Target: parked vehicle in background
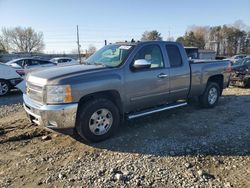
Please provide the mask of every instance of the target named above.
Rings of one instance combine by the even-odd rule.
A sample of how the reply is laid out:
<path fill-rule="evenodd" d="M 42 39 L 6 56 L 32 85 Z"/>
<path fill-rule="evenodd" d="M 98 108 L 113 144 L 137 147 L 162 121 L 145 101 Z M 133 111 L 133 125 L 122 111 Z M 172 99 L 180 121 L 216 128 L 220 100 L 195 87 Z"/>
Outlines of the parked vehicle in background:
<path fill-rule="evenodd" d="M 148 42 L 128 43 L 120 43 L 108 45 L 104 47 L 95 53 L 86 60 L 84 65 L 66 66 L 39 71 L 31 72 L 26 78 L 27 93 L 23 95 L 24 103 L 24 107 L 32 122 L 51 128 L 75 128 L 76 132 L 84 139 L 88 141 L 97 142 L 106 139 L 115 133 L 118 126 L 124 118 L 132 119 L 157 112 L 187 105 L 188 98 L 198 97 L 201 105 L 204 107 L 211 108 L 216 106 L 224 88 L 228 87 L 231 68 L 230 61 L 211 61 L 207 60 L 193 62 L 188 60 L 187 55 L 182 45 L 175 42 L 153 41 Z"/>
<path fill-rule="evenodd" d="M 16 69 L 11 67 L 4 64 L 0 64 L 0 96 L 3 96 L 9 93 L 11 89 L 13 89 L 16 85 L 22 81 L 22 78 L 20 74 L 22 71 L 23 70 Z"/>
<path fill-rule="evenodd" d="M 26 75 L 29 72 L 40 69 L 44 69 L 44 68 L 56 66 L 57 65 L 52 62 L 47 60 L 45 60 L 38 58 L 18 58 L 20 59 L 15 59 L 8 62 L 5 64 L 11 66 L 11 67 L 19 69 L 23 69 Z"/>
<path fill-rule="evenodd" d="M 211 60 L 215 60 L 216 58 L 216 52 L 212 50 L 205 50 L 199 49 L 196 47 L 184 47 L 186 52 L 189 59 L 200 59 Z"/>
<path fill-rule="evenodd" d="M 63 65 L 75 65 L 80 63 L 75 60 L 71 58 L 65 57 L 56 57 L 58 58 L 54 58 L 50 60 L 51 62 L 55 63 L 55 64 L 60 66 Z"/>
<path fill-rule="evenodd" d="M 184 48 L 189 59 L 199 59 L 199 51 L 197 47 L 184 47 Z"/>
<path fill-rule="evenodd" d="M 232 72 L 233 70 L 230 80 L 231 85 L 233 85 L 245 87 L 250 86 L 250 56 L 246 56 L 248 57 L 238 60 L 232 67 Z"/>
<path fill-rule="evenodd" d="M 226 59 L 224 60 L 230 60 L 233 66 L 234 63 L 237 63 L 235 62 L 246 57 L 248 55 L 242 55 L 244 54 L 240 55 L 236 55 Z"/>

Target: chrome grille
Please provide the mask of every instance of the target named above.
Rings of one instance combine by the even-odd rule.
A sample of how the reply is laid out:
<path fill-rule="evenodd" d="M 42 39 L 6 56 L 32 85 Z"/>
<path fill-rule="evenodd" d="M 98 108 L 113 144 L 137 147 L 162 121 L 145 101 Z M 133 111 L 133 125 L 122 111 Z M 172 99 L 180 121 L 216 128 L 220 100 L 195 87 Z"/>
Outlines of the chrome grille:
<path fill-rule="evenodd" d="M 26 92 L 30 99 L 31 99 L 38 102 L 39 103 L 43 103 L 43 87 L 29 82 L 26 82 L 26 86 L 27 88 Z"/>

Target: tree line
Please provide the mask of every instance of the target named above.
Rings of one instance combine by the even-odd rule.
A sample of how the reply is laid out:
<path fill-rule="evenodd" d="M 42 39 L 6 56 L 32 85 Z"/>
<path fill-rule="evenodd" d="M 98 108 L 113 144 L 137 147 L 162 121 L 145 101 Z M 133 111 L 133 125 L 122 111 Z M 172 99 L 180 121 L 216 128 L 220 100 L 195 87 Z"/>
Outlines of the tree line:
<path fill-rule="evenodd" d="M 242 28 L 234 26 L 223 25 L 223 26 L 206 27 L 196 26 L 192 27 L 190 30 L 186 32 L 184 36 L 177 38 L 177 40 L 176 41 L 181 43 L 185 46 L 193 46 L 197 47 L 201 49 L 210 49 L 216 51 L 217 55 L 227 56 L 231 56 L 237 54 L 250 54 L 250 31 L 248 31 Z"/>
<path fill-rule="evenodd" d="M 185 46 L 190 46 L 197 47 L 200 49 L 208 49 L 216 51 L 217 55 L 227 56 L 231 56 L 237 54 L 250 54 L 250 29 L 241 21 L 237 21 L 232 25 L 212 26 L 214 27 L 206 26 L 195 26 L 189 27 L 183 36 L 177 38 L 176 41 L 181 43 Z M 0 35 L 0 52 L 8 52 L 12 51 L 17 52 L 43 52 L 45 45 L 43 39 L 43 32 L 37 32 L 30 27 L 26 28 L 16 27 L 14 28 L 2 28 L 2 32 Z M 146 31 L 142 34 L 140 41 L 156 40 L 164 40 L 160 32 L 156 30 Z M 96 49 L 92 44 L 87 51 L 94 52 Z M 166 40 L 173 40 L 173 38 L 169 38 Z"/>

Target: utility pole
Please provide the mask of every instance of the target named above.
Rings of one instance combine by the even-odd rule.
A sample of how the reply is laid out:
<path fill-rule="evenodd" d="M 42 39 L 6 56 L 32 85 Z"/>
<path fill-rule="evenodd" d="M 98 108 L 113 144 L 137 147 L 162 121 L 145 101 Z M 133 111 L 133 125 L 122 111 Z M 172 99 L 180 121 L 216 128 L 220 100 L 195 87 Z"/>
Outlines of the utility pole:
<path fill-rule="evenodd" d="M 107 40 L 104 41 L 106 47 L 107 44 Z"/>
<path fill-rule="evenodd" d="M 80 46 L 81 48 L 79 41 L 79 35 L 78 24 L 77 26 L 77 42 L 78 50 L 79 60 L 80 64 L 82 64 L 80 50 Z"/>

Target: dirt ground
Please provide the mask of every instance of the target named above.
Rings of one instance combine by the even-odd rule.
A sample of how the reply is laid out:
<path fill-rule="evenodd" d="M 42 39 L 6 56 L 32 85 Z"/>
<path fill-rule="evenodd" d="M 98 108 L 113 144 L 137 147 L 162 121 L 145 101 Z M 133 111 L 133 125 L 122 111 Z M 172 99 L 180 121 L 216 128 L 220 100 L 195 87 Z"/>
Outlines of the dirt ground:
<path fill-rule="evenodd" d="M 29 123 L 21 104 L 22 98 L 20 92 L 15 92 L 5 97 L 0 98 L 0 187 L 246 187 L 250 187 L 250 89 L 231 87 L 224 91 L 217 107 L 213 109 L 201 109 L 194 101 L 188 106 L 129 121 L 119 129 L 118 133 L 111 139 L 97 144 L 85 144 L 77 137 L 71 134 L 67 135 L 51 131 Z"/>

